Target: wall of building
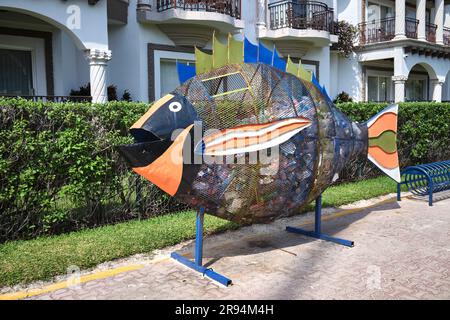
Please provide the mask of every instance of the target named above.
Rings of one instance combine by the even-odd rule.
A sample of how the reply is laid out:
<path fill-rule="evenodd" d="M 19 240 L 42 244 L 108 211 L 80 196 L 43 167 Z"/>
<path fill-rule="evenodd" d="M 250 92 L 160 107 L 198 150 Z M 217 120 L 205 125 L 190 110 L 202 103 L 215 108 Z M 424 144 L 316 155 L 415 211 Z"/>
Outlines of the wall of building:
<path fill-rule="evenodd" d="M 66 32 L 59 30 L 55 30 L 53 33 L 53 65 L 55 82 L 54 80 L 55 95 L 69 95 L 71 90 L 74 89 L 78 90 L 80 86 L 86 85 L 89 81 L 89 67 L 88 62 L 84 56 L 84 52 L 78 49 L 70 37 Z"/>
<path fill-rule="evenodd" d="M 175 45 L 156 25 L 137 23 L 136 12 L 136 4 L 137 0 L 130 0 L 128 20 L 128 24 L 124 26 L 116 26 L 110 25 L 108 29 L 109 35 L 109 44 L 112 51 L 112 59 L 108 65 L 108 85 L 116 85 L 119 96 L 125 89 L 129 91 L 133 100 L 147 102 L 149 94 L 148 89 L 148 43 L 171 45 Z"/>
<path fill-rule="evenodd" d="M 89 5 L 87 0 L 74 0 L 65 2 L 61 1 L 49 0 L 30 1 L 28 0 L 2 0 L 0 3 L 0 9 L 4 9 L 26 13 L 43 20 L 56 27 L 67 32 L 71 35 L 72 39 L 76 44 L 78 48 L 89 49 L 93 48 L 106 50 L 108 49 L 107 26 L 107 6 L 106 1 L 100 1 L 95 5 Z"/>
<path fill-rule="evenodd" d="M 361 1 L 359 0 L 338 0 L 337 3 L 337 9 L 335 12 L 337 11 L 338 15 L 338 20 L 344 20 L 354 25 L 356 25 L 361 22 L 360 16 L 361 12 L 361 4 L 360 6 Z"/>
<path fill-rule="evenodd" d="M 361 101 L 364 99 L 362 91 L 362 87 L 361 82 L 362 77 L 361 73 L 362 71 L 361 66 L 358 61 L 357 55 L 354 54 L 348 58 L 345 58 L 339 55 L 337 61 L 338 74 L 335 95 L 343 91 L 347 93 L 356 101 Z"/>
<path fill-rule="evenodd" d="M 241 1 L 241 10 L 242 18 L 245 23 L 245 27 L 241 34 L 236 35 L 241 40 L 243 40 L 243 34 L 251 41 L 255 43 L 257 42 L 257 30 L 255 26 L 257 22 L 257 14 L 258 8 L 257 6 L 258 0 L 248 1 Z M 265 26 L 268 28 L 268 24 Z"/>

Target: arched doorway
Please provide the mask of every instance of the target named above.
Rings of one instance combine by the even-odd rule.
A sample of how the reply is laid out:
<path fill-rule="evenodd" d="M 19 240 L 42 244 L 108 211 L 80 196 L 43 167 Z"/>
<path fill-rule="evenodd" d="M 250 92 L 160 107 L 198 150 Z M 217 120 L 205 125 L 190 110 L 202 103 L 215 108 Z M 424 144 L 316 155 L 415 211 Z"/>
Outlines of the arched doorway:
<path fill-rule="evenodd" d="M 411 68 L 408 75 L 408 79 L 405 85 L 405 101 L 426 101 L 431 100 L 432 96 L 432 92 L 431 83 L 430 79 L 435 79 L 436 75 L 433 70 L 429 65 L 423 64 L 417 64 Z"/>
<path fill-rule="evenodd" d="M 71 90 L 79 87 L 81 82 L 89 82 L 89 66 L 83 55 L 84 48 L 79 39 L 74 41 L 75 36 L 38 17 L 19 10 L 0 10 L 0 61 L 0 94 L 6 96 L 10 95 L 17 96 L 64 96 L 69 95 Z"/>
<path fill-rule="evenodd" d="M 91 6 L 88 1 L 84 1 L 75 3 L 49 0 L 33 1 L 23 1 L 1 0 L 0 8 L 0 95 L 41 96 L 48 98 L 55 96 L 68 96 L 72 90 L 76 90 L 90 82 L 92 101 L 97 102 L 106 102 L 106 66 L 111 57 L 111 53 L 108 48 L 108 26 L 106 1 Z"/>
<path fill-rule="evenodd" d="M 405 84 L 405 101 L 427 101 L 432 100 L 432 95 L 433 91 L 432 84 L 432 80 L 437 78 L 436 74 L 431 66 L 425 63 L 420 63 L 413 66 L 410 70 L 408 75 L 408 79 Z"/>

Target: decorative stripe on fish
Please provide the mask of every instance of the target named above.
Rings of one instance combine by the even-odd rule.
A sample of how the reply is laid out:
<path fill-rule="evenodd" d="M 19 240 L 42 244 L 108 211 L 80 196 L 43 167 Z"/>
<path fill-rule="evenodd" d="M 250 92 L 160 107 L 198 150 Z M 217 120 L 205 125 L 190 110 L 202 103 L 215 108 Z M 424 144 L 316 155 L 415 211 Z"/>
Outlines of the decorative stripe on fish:
<path fill-rule="evenodd" d="M 226 129 L 221 132 L 208 136 L 196 146 L 196 153 L 205 155 L 220 156 L 259 151 L 279 145 L 285 142 L 300 131 L 309 127 L 312 122 L 305 118 L 294 118 L 285 120 L 277 121 L 273 123 L 249 125 L 238 126 L 231 129 Z"/>

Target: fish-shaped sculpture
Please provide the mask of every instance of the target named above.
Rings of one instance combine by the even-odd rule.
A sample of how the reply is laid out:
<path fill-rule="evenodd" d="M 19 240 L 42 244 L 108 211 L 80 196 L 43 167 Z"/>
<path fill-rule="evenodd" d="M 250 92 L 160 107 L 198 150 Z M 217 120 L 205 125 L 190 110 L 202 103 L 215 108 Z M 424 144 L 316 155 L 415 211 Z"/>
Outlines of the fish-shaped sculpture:
<path fill-rule="evenodd" d="M 342 169 L 360 157 L 367 157 L 384 172 L 398 182 L 400 178 L 396 140 L 398 107 L 393 104 L 366 123 L 352 123 L 314 83 L 264 63 L 229 63 L 192 77 L 172 92 L 154 103 L 148 111 L 129 129 L 135 140 L 135 144 L 120 146 L 119 150 L 134 171 L 180 201 L 194 207 L 204 207 L 207 213 L 229 220 L 244 224 L 269 222 L 276 218 L 296 214 L 303 207 L 315 199 L 338 178 Z"/>

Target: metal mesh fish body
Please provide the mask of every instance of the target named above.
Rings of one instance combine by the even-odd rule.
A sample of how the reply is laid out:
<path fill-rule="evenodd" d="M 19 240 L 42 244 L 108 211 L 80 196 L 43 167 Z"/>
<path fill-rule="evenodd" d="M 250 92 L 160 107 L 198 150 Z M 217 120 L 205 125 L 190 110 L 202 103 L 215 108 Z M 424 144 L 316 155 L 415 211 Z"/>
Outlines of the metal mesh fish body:
<path fill-rule="evenodd" d="M 353 159 L 367 152 L 367 130 L 364 126 L 353 123 L 327 100 L 312 83 L 303 81 L 296 77 L 264 64 L 234 64 L 192 78 L 174 91 L 186 97 L 196 110 L 201 121 L 203 133 L 206 137 L 212 130 L 221 130 L 249 124 L 262 124 L 292 118 L 303 117 L 311 120 L 311 125 L 278 146 L 278 157 L 265 151 L 252 153 L 245 153 L 214 158 L 215 163 L 203 163 L 196 167 L 197 173 L 191 184 L 189 191 L 176 194 L 178 200 L 195 207 L 204 206 L 208 213 L 230 220 L 245 224 L 268 222 L 278 217 L 286 216 L 298 213 L 300 209 L 314 199 L 327 187 L 334 182 L 345 165 Z"/>

